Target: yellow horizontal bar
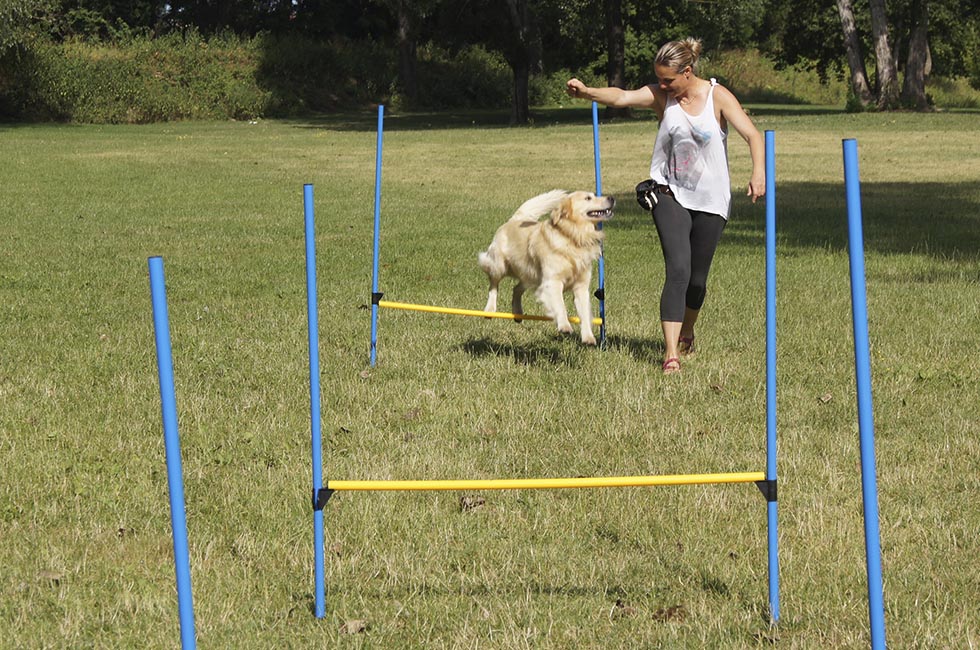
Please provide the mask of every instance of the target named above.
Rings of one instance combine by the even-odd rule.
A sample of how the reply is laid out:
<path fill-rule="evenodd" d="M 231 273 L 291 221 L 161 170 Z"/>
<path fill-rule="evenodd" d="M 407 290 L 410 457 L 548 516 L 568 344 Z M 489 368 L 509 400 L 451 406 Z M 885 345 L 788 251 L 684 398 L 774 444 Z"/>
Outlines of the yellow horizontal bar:
<path fill-rule="evenodd" d="M 512 479 L 424 480 L 328 480 L 325 489 L 337 491 L 415 491 L 533 489 L 584 488 L 642 486 L 743 483 L 765 481 L 765 472 L 748 472 L 744 473 L 728 473 L 681 475 L 611 477 Z"/>
<path fill-rule="evenodd" d="M 484 311 L 441 307 L 388 301 L 382 300 L 378 302 L 379 307 L 413 311 L 417 311 L 489 318 L 549 321 L 554 319 L 546 316 L 524 314 L 520 315 L 503 312 L 488 312 Z M 569 322 L 579 323 L 580 319 L 574 316 L 569 316 Z M 596 325 L 602 325 L 602 319 L 597 317 L 591 321 Z"/>

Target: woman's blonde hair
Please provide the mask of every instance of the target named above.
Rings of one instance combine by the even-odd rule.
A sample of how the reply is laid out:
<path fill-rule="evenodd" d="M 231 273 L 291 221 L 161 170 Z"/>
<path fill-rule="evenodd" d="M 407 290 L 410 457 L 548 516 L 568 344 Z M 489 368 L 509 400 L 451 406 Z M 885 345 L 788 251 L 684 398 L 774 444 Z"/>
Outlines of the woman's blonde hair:
<path fill-rule="evenodd" d="M 678 72 L 689 66 L 696 75 L 696 67 L 702 51 L 702 40 L 690 37 L 680 41 L 672 41 L 662 46 L 655 57 L 655 65 L 668 67 Z"/>

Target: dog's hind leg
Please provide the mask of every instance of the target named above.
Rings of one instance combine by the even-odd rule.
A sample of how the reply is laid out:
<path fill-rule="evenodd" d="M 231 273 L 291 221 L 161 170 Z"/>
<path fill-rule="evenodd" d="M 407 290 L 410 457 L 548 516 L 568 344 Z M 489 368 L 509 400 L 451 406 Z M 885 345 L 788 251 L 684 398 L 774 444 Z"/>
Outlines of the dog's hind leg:
<path fill-rule="evenodd" d="M 574 302 L 577 314 L 580 320 L 581 339 L 583 343 L 590 345 L 596 345 L 596 340 L 592 329 L 591 298 L 589 291 L 591 277 L 573 287 L 573 291 Z"/>
<path fill-rule="evenodd" d="M 505 269 L 501 268 L 495 257 L 492 253 L 494 246 L 492 245 L 487 251 L 478 253 L 478 263 L 481 269 L 487 274 L 489 282 L 489 291 L 488 300 L 484 309 L 485 312 L 496 312 L 497 308 L 497 297 L 499 284 L 505 273 Z"/>
<path fill-rule="evenodd" d="M 485 312 L 496 312 L 497 308 L 497 299 L 499 282 L 500 278 L 496 278 L 491 275 L 489 289 L 488 300 L 484 309 Z"/>
<path fill-rule="evenodd" d="M 512 296 L 511 309 L 514 316 L 523 314 L 522 297 L 527 287 L 519 281 L 513 290 Z M 523 319 L 519 318 L 515 318 L 514 320 L 517 324 L 523 322 Z"/>

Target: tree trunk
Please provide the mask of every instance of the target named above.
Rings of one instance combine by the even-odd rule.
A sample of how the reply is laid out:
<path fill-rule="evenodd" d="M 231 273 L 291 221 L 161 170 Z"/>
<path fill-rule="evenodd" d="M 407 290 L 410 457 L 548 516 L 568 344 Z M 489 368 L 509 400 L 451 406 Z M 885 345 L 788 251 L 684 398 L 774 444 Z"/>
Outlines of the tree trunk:
<path fill-rule="evenodd" d="M 404 0 L 399 0 L 397 8 L 397 30 L 398 52 L 399 86 L 411 104 L 415 104 L 418 97 L 417 70 L 417 46 L 415 38 L 415 17 L 410 7 L 411 3 Z"/>
<path fill-rule="evenodd" d="M 928 39 L 928 0 L 914 0 L 912 4 L 912 16 L 913 24 L 910 35 L 909 47 L 902 92 L 902 103 L 919 111 L 926 111 L 930 109 L 925 90 L 926 81 L 930 71 L 931 61 Z"/>
<path fill-rule="evenodd" d="M 848 64 L 850 69 L 850 80 L 853 93 L 862 106 L 867 107 L 872 103 L 873 99 L 868 82 L 868 79 L 854 17 L 852 4 L 851 0 L 837 0 L 837 6 L 841 21 Z"/>
<path fill-rule="evenodd" d="M 513 125 L 529 124 L 531 118 L 529 104 L 529 80 L 533 46 L 532 37 L 531 18 L 528 6 L 528 0 L 507 0 L 507 6 L 514 32 L 513 43 L 510 54 L 507 58 L 514 74 L 514 88 L 510 123 Z"/>
<path fill-rule="evenodd" d="M 529 104 L 529 67 L 526 65 L 513 68 L 514 78 L 514 83 L 512 109 L 510 121 L 511 125 L 522 125 L 530 123 L 531 119 Z"/>
<path fill-rule="evenodd" d="M 622 0 L 604 0 L 606 23 L 607 57 L 607 82 L 609 86 L 625 89 L 625 32 L 622 14 Z M 607 118 L 628 117 L 632 114 L 628 107 L 620 108 L 606 107 L 605 114 Z"/>
<path fill-rule="evenodd" d="M 876 77 L 878 89 L 877 107 L 882 110 L 892 110 L 899 107 L 899 87 L 895 62 L 888 41 L 888 27 L 885 0 L 869 0 L 876 61 Z"/>

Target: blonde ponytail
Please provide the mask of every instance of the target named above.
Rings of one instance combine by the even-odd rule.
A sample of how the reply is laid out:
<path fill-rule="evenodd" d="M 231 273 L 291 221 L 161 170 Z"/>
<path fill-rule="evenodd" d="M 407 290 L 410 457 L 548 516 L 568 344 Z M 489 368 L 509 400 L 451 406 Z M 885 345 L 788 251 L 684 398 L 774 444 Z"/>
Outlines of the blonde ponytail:
<path fill-rule="evenodd" d="M 672 41 L 662 46 L 655 57 L 655 65 L 668 67 L 678 72 L 689 66 L 695 74 L 697 65 L 703 49 L 702 40 L 689 37 L 681 41 Z"/>

